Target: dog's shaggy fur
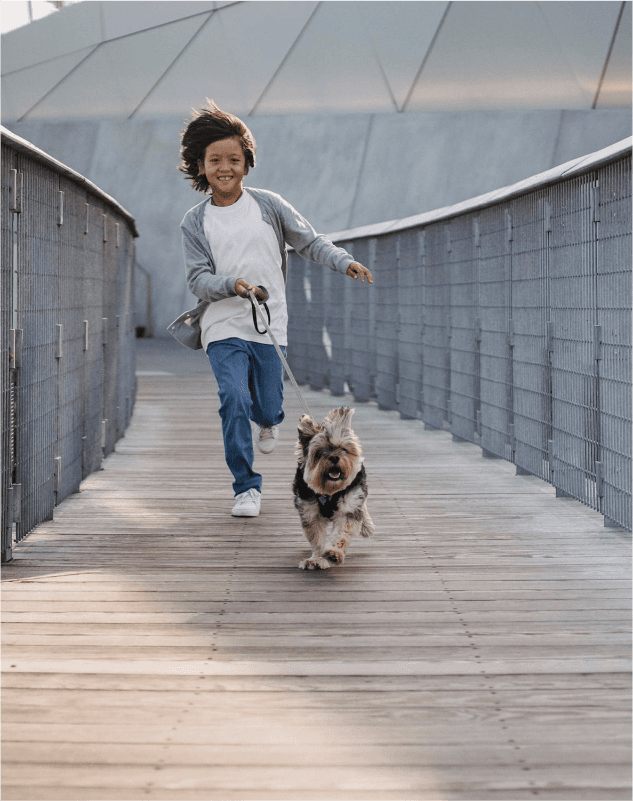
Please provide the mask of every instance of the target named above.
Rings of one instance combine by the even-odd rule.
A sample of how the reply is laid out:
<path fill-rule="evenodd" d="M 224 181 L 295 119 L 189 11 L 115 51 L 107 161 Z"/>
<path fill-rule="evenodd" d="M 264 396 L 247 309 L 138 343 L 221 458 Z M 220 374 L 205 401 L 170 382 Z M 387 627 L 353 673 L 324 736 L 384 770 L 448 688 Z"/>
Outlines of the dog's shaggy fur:
<path fill-rule="evenodd" d="M 300 418 L 298 430 L 299 436 L 296 450 L 298 465 L 293 486 L 294 502 L 300 516 L 305 535 L 312 548 L 312 555 L 298 564 L 301 569 L 325 569 L 343 563 L 349 540 L 356 534 L 369 538 L 375 530 L 366 506 L 367 488 L 361 445 L 350 424 L 354 410 L 346 406 L 331 411 L 320 425 L 305 414 Z"/>

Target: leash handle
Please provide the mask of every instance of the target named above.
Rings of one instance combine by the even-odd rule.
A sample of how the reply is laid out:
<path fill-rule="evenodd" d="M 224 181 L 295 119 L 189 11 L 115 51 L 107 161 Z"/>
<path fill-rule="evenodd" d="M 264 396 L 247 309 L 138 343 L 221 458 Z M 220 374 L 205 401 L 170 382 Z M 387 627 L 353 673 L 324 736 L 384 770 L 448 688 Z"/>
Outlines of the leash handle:
<path fill-rule="evenodd" d="M 261 291 L 262 297 L 261 299 L 263 307 L 266 311 L 269 325 L 271 321 L 271 316 L 269 308 L 266 302 L 269 298 L 269 294 L 265 286 L 259 284 L 257 288 Z M 255 306 L 251 300 L 253 324 L 255 329 L 258 334 L 262 335 L 266 334 L 266 330 L 260 331 L 257 321 L 257 315 L 255 310 Z M 239 295 L 244 299 L 248 298 L 250 300 L 247 289 Z"/>
<path fill-rule="evenodd" d="M 305 400 L 293 375 L 277 341 L 271 330 L 262 310 L 253 291 L 249 290 L 248 295 L 254 310 L 256 310 L 260 316 L 267 332 L 281 360 L 283 365 L 304 410 L 308 416 L 313 417 Z"/>
<path fill-rule="evenodd" d="M 262 335 L 266 333 L 266 329 L 261 331 L 260 330 L 257 323 L 257 317 L 255 308 L 252 304 L 252 308 L 253 324 L 255 329 L 258 334 Z M 271 319 L 270 311 L 266 302 L 264 301 L 262 304 L 266 312 L 268 318 L 268 322 L 270 325 Z"/>

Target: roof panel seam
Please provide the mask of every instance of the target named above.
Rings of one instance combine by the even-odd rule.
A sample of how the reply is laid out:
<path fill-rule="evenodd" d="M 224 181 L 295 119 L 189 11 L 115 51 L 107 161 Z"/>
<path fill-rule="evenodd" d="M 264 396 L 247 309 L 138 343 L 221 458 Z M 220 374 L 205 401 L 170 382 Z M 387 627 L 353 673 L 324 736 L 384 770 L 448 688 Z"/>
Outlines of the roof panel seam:
<path fill-rule="evenodd" d="M 163 80 L 189 47 L 202 31 L 212 18 L 218 12 L 218 8 L 205 12 L 209 15 L 202 23 L 194 34 L 190 38 L 172 61 L 137 105 L 130 114 L 127 119 L 132 119 L 142 106 L 148 99 L 154 91 Z"/>
<path fill-rule="evenodd" d="M 452 4 L 452 0 L 450 0 L 447 4 L 442 17 L 435 32 L 427 50 L 424 56 L 421 64 L 414 78 L 407 94 L 401 108 L 399 110 L 400 113 L 404 112 L 410 100 L 414 90 L 421 76 L 431 54 L 441 30 L 444 24 Z"/>
<path fill-rule="evenodd" d="M 316 4 L 308 19 L 299 32 L 296 38 L 290 47 L 286 52 L 281 61 L 251 109 L 248 116 L 253 115 L 269 89 L 300 40 L 316 14 L 321 5 L 321 0 Z"/>
<path fill-rule="evenodd" d="M 58 87 L 87 61 L 103 44 L 99 43 L 67 73 L 49 90 L 42 96 L 23 114 L 18 118 L 18 122 L 24 120 L 28 115 L 54 92 Z"/>
<path fill-rule="evenodd" d="M 591 108 L 596 109 L 597 105 L 604 81 L 618 32 L 620 24 L 626 5 L 625 0 L 622 1 L 620 9 L 612 37 L 610 42 L 605 61 L 596 92 Z"/>

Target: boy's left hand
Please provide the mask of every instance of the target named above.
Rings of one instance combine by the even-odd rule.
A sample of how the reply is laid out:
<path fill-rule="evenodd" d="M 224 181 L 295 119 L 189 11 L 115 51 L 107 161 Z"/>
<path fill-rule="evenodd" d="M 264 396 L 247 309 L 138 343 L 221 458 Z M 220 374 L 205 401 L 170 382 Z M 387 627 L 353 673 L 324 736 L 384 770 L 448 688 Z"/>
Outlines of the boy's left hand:
<path fill-rule="evenodd" d="M 369 284 L 373 284 L 373 278 L 371 272 L 360 263 L 358 262 L 352 262 L 347 269 L 346 274 L 356 280 L 360 277 L 361 281 L 364 282 L 366 277 Z"/>

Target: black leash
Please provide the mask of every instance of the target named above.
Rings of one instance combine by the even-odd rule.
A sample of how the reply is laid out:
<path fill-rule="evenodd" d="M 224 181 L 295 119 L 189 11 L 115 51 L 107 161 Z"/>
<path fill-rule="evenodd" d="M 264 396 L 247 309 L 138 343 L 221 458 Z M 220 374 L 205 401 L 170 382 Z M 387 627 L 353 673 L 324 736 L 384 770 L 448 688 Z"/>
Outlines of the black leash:
<path fill-rule="evenodd" d="M 262 285 L 258 285 L 258 289 L 263 293 L 262 301 L 262 305 L 266 312 L 268 319 L 268 325 L 270 325 L 271 319 L 270 311 L 266 302 L 269 298 L 269 294 L 266 288 Z M 251 302 L 253 323 L 255 329 L 258 334 L 263 335 L 266 333 L 266 328 L 260 332 L 257 321 L 257 315 L 255 307 L 252 300 L 246 292 L 241 297 L 248 297 Z"/>

